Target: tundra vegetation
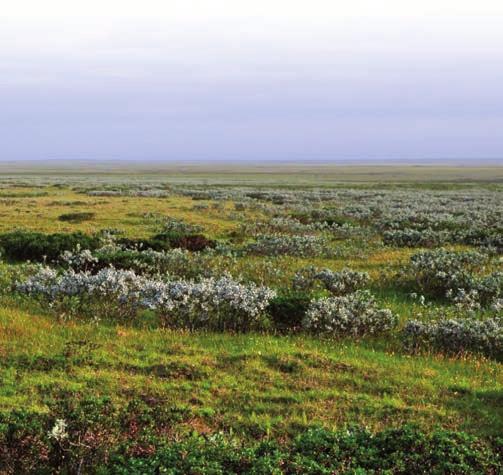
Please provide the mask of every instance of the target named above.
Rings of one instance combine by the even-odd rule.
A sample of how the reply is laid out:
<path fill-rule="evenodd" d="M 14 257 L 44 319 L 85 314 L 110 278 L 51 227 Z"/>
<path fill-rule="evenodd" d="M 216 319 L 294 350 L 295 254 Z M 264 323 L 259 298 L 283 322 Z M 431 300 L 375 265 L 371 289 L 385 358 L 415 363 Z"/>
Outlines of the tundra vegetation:
<path fill-rule="evenodd" d="M 199 177 L 115 175 L 60 176 L 0 176 L 0 473 L 195 474 L 467 473 L 496 474 L 503 471 L 503 188 L 499 183 L 434 182 L 297 183 L 290 187 L 288 174 L 274 180 L 236 178 L 220 183 L 216 174 Z"/>

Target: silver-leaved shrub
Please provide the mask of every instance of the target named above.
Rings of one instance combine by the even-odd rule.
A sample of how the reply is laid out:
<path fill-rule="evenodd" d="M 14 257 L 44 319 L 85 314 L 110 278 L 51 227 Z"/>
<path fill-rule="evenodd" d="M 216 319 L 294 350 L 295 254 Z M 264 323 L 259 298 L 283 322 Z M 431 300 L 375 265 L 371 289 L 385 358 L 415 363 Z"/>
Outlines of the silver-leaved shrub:
<path fill-rule="evenodd" d="M 197 282 L 181 280 L 168 282 L 143 277 L 130 270 L 119 270 L 112 268 L 105 268 L 96 273 L 67 271 L 60 273 L 53 269 L 46 267 L 16 286 L 21 293 L 41 298 L 60 314 L 67 316 L 78 314 L 91 315 L 95 318 L 108 317 L 134 318 L 140 309 L 149 309 L 158 315 L 164 325 L 193 329 L 200 328 L 219 330 L 245 331 L 260 326 L 269 302 L 275 295 L 274 291 L 266 287 L 253 284 L 243 284 L 225 275 L 219 278 L 206 278 Z"/>
<path fill-rule="evenodd" d="M 349 295 L 317 299 L 311 301 L 303 321 L 304 328 L 316 334 L 326 334 L 334 336 L 359 336 L 382 333 L 393 329 L 397 323 L 397 317 L 388 309 L 382 309 L 378 307 L 374 298 L 368 291 L 359 291 Z"/>
<path fill-rule="evenodd" d="M 336 272 L 326 268 L 320 269 L 313 266 L 308 266 L 298 271 L 295 275 L 292 282 L 293 288 L 300 291 L 309 291 L 315 289 L 318 285 L 335 296 L 339 296 L 352 293 L 365 287 L 369 282 L 370 278 L 368 273 L 355 271 L 346 268 Z"/>
<path fill-rule="evenodd" d="M 415 320 L 408 322 L 402 331 L 403 342 L 407 349 L 414 351 L 433 348 L 439 351 L 454 354 L 460 354 L 468 352 L 477 352 L 499 360 L 503 360 L 503 318 L 496 317 L 483 320 L 477 320 L 468 318 L 462 319 L 448 319 L 427 323 Z"/>
<path fill-rule="evenodd" d="M 475 251 L 456 252 L 442 248 L 438 249 L 419 252 L 411 257 L 410 268 L 413 278 L 418 286 L 420 291 L 426 294 L 445 297 L 447 293 L 453 289 L 456 290 L 461 288 L 466 289 L 472 288 L 473 284 L 473 272 L 481 267 L 487 260 L 487 256 Z"/>
<path fill-rule="evenodd" d="M 271 299 L 275 297 L 276 293 L 267 287 L 253 284 L 243 284 L 226 275 L 219 278 L 207 278 L 197 282 L 189 281 L 177 281 L 162 283 L 152 281 L 143 290 L 143 304 L 158 313 L 165 325 L 193 329 L 201 328 L 215 330 L 245 331 L 260 327 L 264 317 L 264 313 Z"/>

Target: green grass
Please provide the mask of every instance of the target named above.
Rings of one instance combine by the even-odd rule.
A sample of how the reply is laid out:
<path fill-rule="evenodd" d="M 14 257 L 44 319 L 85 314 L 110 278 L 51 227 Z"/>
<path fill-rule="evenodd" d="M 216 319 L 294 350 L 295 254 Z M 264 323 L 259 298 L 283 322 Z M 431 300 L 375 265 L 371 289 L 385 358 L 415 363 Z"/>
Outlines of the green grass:
<path fill-rule="evenodd" d="M 6 413 L 17 410 L 57 415 L 63 393 L 75 397 L 110 397 L 118 408 L 125 408 L 131 399 L 151 397 L 181 411 L 181 421 L 174 430 L 178 433 L 226 431 L 247 439 L 268 435 L 288 437 L 313 424 L 320 424 L 330 428 L 340 428 L 349 423 L 359 423 L 374 429 L 414 422 L 425 428 L 437 426 L 460 429 L 482 436 L 496 435 L 503 425 L 503 372 L 500 364 L 480 358 L 451 359 L 434 355 L 413 357 L 395 352 L 378 342 L 323 341 L 305 336 L 238 335 L 190 333 L 102 324 L 60 323 L 29 308 L 21 311 L 5 301 L 0 313 L 0 380 L 0 412 Z"/>

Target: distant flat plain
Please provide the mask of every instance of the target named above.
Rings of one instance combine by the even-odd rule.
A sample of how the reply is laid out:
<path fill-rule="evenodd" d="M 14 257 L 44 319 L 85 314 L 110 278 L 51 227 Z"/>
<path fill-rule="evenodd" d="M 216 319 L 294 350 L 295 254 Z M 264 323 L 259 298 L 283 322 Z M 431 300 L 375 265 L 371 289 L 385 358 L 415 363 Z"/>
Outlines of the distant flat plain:
<path fill-rule="evenodd" d="M 284 162 L 243 163 L 215 162 L 137 161 L 133 162 L 114 160 L 115 161 L 49 160 L 45 161 L 0 161 L 0 175 L 3 179 L 36 176 L 55 176 L 60 175 L 78 180 L 87 177 L 99 175 L 111 177 L 128 176 L 137 180 L 151 182 L 164 181 L 176 183 L 189 182 L 195 184 L 238 184 L 315 185 L 334 185 L 338 183 L 405 183 L 414 184 L 431 182 L 440 183 L 503 183 L 503 159 L 500 166 L 495 162 L 485 165 L 428 164 L 422 165 L 393 163 L 388 165 Z"/>

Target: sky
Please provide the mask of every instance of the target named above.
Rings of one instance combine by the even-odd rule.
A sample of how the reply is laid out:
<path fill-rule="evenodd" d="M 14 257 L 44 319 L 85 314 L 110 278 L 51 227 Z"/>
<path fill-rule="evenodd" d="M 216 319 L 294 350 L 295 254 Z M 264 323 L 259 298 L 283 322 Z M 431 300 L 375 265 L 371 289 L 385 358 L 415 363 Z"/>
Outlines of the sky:
<path fill-rule="evenodd" d="M 483 161 L 503 164 L 503 2 L 499 0 L 349 0 L 162 0 L 15 0 L 0 3 L 0 160 L 99 159 L 194 161 L 415 161 Z"/>

